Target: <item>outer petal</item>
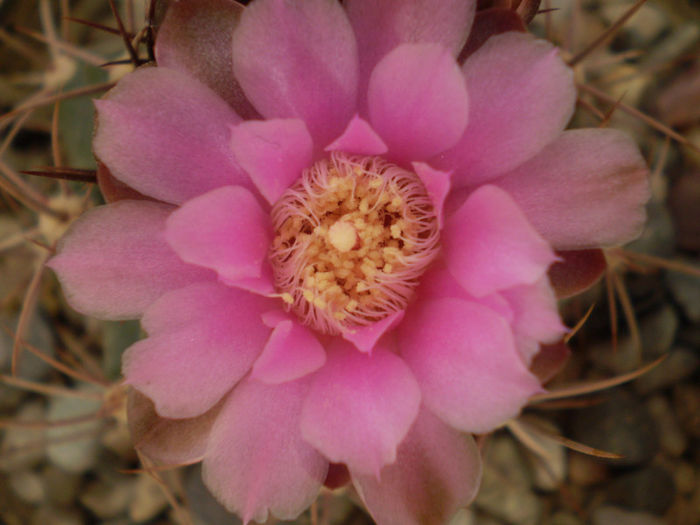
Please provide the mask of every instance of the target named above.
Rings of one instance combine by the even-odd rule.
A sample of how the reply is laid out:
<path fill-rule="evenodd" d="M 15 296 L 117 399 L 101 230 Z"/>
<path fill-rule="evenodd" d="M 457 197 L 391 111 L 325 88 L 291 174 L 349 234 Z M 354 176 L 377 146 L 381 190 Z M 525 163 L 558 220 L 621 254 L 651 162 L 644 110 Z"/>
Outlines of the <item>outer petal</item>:
<path fill-rule="evenodd" d="M 548 276 L 558 298 L 567 298 L 577 294 L 589 288 L 601 278 L 607 266 L 605 256 L 602 250 L 597 249 L 556 252 L 561 261 L 556 262 L 549 268 Z"/>
<path fill-rule="evenodd" d="M 268 219 L 253 195 L 243 187 L 227 186 L 213 191 L 189 201 L 171 215 L 167 222 L 166 240 L 184 261 L 215 270 L 222 279 L 233 283 L 237 280 L 260 277 L 270 240 L 270 233 L 268 229 Z"/>
<path fill-rule="evenodd" d="M 414 162 L 412 164 L 414 171 L 422 181 L 433 204 L 434 212 L 437 217 L 439 227 L 442 228 L 444 221 L 444 215 L 443 210 L 446 198 L 449 193 L 451 184 L 451 172 L 440 171 L 434 169 L 427 164 Z"/>
<path fill-rule="evenodd" d="M 508 194 L 493 186 L 483 186 L 469 196 L 462 206 L 446 223 L 442 237 L 445 259 L 452 274 L 469 293 L 479 297 L 517 285 L 534 283 L 544 275 L 548 267 L 556 258 L 547 244 L 532 227 Z"/>
<path fill-rule="evenodd" d="M 465 43 L 473 19 L 476 1 L 472 0 L 387 0 L 378 1 L 350 0 L 345 3 L 347 14 L 357 37 L 360 60 L 360 93 L 364 93 L 372 70 L 382 57 L 399 45 L 406 43 L 437 43 L 450 50 L 455 57 Z"/>
<path fill-rule="evenodd" d="M 452 181 L 455 186 L 482 183 L 517 166 L 533 156 L 561 133 L 573 112 L 576 96 L 572 72 L 557 54 L 556 48 L 547 42 L 519 32 L 508 32 L 491 38 L 463 64 L 463 70 L 470 96 L 469 125 L 458 143 L 434 162 L 437 167 L 456 170 Z"/>
<path fill-rule="evenodd" d="M 214 273 L 183 263 L 166 243 L 164 233 L 166 219 L 174 208 L 165 204 L 146 201 L 134 201 L 124 200 L 88 211 L 75 221 L 67 233 L 59 242 L 56 255 L 47 263 L 57 274 L 69 302 L 79 312 L 95 317 L 114 320 L 138 318 L 149 305 L 166 292 L 200 281 L 214 279 Z"/>
<path fill-rule="evenodd" d="M 324 0 L 305 0 L 301 3 L 282 0 L 257 0 L 245 10 L 233 38 L 233 64 L 235 76 L 257 110 L 266 117 L 298 117 L 305 121 L 318 146 L 323 147 L 340 134 L 355 111 L 358 67 L 356 43 L 351 27 L 340 4 Z"/>
<path fill-rule="evenodd" d="M 143 194 L 172 203 L 178 203 L 221 186 L 235 184 L 251 185 L 247 177 L 238 166 L 229 147 L 230 125 L 238 123 L 240 119 L 227 103 L 207 87 L 184 73 L 161 67 L 143 67 L 124 77 L 106 98 L 95 102 L 98 112 L 98 124 L 93 147 L 98 158 L 107 165 L 114 176 Z"/>
<path fill-rule="evenodd" d="M 261 313 L 270 309 L 271 301 L 244 291 L 216 284 L 206 284 L 192 286 L 167 294 L 149 308 L 144 318 L 144 327 L 152 330 L 148 338 L 133 345 L 124 353 L 123 370 L 127 382 L 153 400 L 159 415 L 172 418 L 191 418 L 207 412 L 247 372 L 257 356 L 261 352 L 270 332 L 260 319 Z"/>
<path fill-rule="evenodd" d="M 326 358 L 324 348 L 311 330 L 293 320 L 284 319 L 276 325 L 265 346 L 262 353 L 255 363 L 251 374 L 252 378 L 265 383 L 275 384 L 294 380 L 304 376 L 320 368 L 324 363 Z"/>
<path fill-rule="evenodd" d="M 134 389 L 130 389 L 127 398 L 127 420 L 134 448 L 152 460 L 164 465 L 179 465 L 195 463 L 202 460 L 212 426 L 217 417 L 221 407 L 221 402 L 200 416 L 189 419 L 169 419 L 158 416 L 152 402 L 145 396 Z"/>
<path fill-rule="evenodd" d="M 294 519 L 314 500 L 326 475 L 328 462 L 302 439 L 299 430 L 299 413 L 308 389 L 308 381 L 289 382 L 279 385 L 267 385 L 248 379 L 237 386 L 213 428 L 203 467 L 203 481 L 218 499 L 231 511 L 241 515 L 245 523 L 254 520 L 260 523 L 267 522 L 268 512 L 280 519 Z"/>
<path fill-rule="evenodd" d="M 607 129 L 581 129 L 568 131 L 534 158 L 511 172 L 496 183 L 512 195 L 535 228 L 557 249 L 578 249 L 620 244 L 631 240 L 639 234 L 645 221 L 644 205 L 650 196 L 647 167 L 637 147 L 627 135 L 617 130 Z"/>
<path fill-rule="evenodd" d="M 257 113 L 245 97 L 242 89 L 233 76 L 232 57 L 232 41 L 233 31 L 244 9 L 243 5 L 234 0 L 179 0 L 170 3 L 166 16 L 158 31 L 155 49 L 156 59 L 159 66 L 179 70 L 189 74 L 207 85 L 232 106 L 238 114 L 244 118 L 255 118 Z"/>
<path fill-rule="evenodd" d="M 455 59 L 448 50 L 437 44 L 404 44 L 395 49 L 380 61 L 372 72 L 368 89 L 368 102 L 370 121 L 389 148 L 389 154 L 393 159 L 401 161 L 424 160 L 454 145 L 463 133 L 467 124 L 469 102 L 465 85 Z"/>
<path fill-rule="evenodd" d="M 384 465 L 395 461 L 397 448 L 416 417 L 420 403 L 420 390 L 408 368 L 399 357 L 381 348 L 376 348 L 371 356 L 359 352 L 347 343 L 338 341 L 329 351 L 326 365 L 315 374 L 309 395 L 302 410 L 301 426 L 303 437 L 332 462 L 345 463 L 355 472 L 377 476 Z"/>
<path fill-rule="evenodd" d="M 375 521 L 384 525 L 444 525 L 458 509 L 469 504 L 476 495 L 481 476 L 481 457 L 473 438 L 451 428 L 423 407 L 407 436 L 400 445 L 396 462 L 383 468 L 380 481 L 371 476 L 357 475 L 353 477 L 354 484 Z"/>
<path fill-rule="evenodd" d="M 303 121 L 298 119 L 274 120 L 263 121 L 247 121 L 233 127 L 231 145 L 237 160 L 242 168 L 247 172 L 260 192 L 270 204 L 274 204 L 288 187 L 301 175 L 302 171 L 310 165 L 312 160 L 313 142 Z"/>
<path fill-rule="evenodd" d="M 401 321 L 404 315 L 404 311 L 399 311 L 393 313 L 382 319 L 368 326 L 356 329 L 348 330 L 342 334 L 344 339 L 354 344 L 359 351 L 371 354 L 378 341 L 389 331 L 393 330 Z"/>
<path fill-rule="evenodd" d="M 399 331 L 399 343 L 402 355 L 413 371 L 420 385 L 425 405 L 447 423 L 460 430 L 473 433 L 482 433 L 490 431 L 518 413 L 530 396 L 540 390 L 539 382 L 527 369 L 517 352 L 510 327 L 502 317 L 482 305 L 457 299 L 447 298 L 418 303 L 414 309 L 408 311 Z"/>
<path fill-rule="evenodd" d="M 341 151 L 363 155 L 380 155 L 385 153 L 389 150 L 386 145 L 373 129 L 369 123 L 355 114 L 342 135 L 325 148 L 326 151 Z"/>

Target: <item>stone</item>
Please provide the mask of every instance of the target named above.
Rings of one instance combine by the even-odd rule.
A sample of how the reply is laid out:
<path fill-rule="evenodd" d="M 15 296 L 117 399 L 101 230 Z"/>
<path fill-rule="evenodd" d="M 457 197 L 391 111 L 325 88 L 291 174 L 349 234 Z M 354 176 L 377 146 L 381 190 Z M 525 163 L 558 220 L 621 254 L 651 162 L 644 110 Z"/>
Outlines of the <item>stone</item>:
<path fill-rule="evenodd" d="M 145 522 L 158 515 L 161 511 L 167 507 L 168 503 L 162 488 L 155 480 L 146 474 L 141 474 L 135 483 L 134 496 L 129 505 L 128 513 L 131 520 L 138 523 Z"/>
<path fill-rule="evenodd" d="M 609 468 L 607 464 L 599 458 L 580 453 L 570 453 L 568 457 L 568 465 L 569 479 L 573 484 L 586 487 L 598 484 L 607 479 Z"/>
<path fill-rule="evenodd" d="M 675 387 L 673 396 L 674 406 L 678 421 L 687 434 L 695 438 L 700 438 L 700 386 L 693 384 L 682 384 Z"/>
<path fill-rule="evenodd" d="M 76 498 L 82 482 L 82 476 L 78 473 L 67 472 L 53 465 L 49 464 L 43 469 L 42 476 L 46 492 L 47 500 L 51 503 L 58 506 L 66 506 L 73 502 Z"/>
<path fill-rule="evenodd" d="M 72 509 L 63 509 L 46 506 L 42 506 L 33 516 L 31 525 L 83 525 L 85 522 L 79 511 Z"/>
<path fill-rule="evenodd" d="M 634 381 L 634 386 L 637 392 L 644 395 L 655 391 L 673 386 L 681 382 L 700 368 L 700 355 L 692 350 L 682 347 L 676 347 L 669 352 L 667 358 L 653 369 Z"/>
<path fill-rule="evenodd" d="M 632 512 L 610 506 L 604 506 L 595 510 L 592 517 L 592 525 L 664 525 L 667 523 L 660 518 L 646 513 Z"/>
<path fill-rule="evenodd" d="M 656 422 L 658 430 L 659 440 L 662 450 L 672 457 L 680 457 L 684 452 L 688 445 L 688 441 L 676 419 L 670 404 L 665 396 L 657 395 L 648 400 L 646 404 L 649 412 Z"/>
<path fill-rule="evenodd" d="M 675 486 L 679 493 L 684 494 L 691 494 L 698 485 L 698 476 L 695 469 L 692 464 L 685 462 L 680 462 L 675 467 L 673 471 Z"/>
<path fill-rule="evenodd" d="M 607 501 L 625 508 L 661 515 L 670 507 L 675 495 L 675 487 L 673 477 L 664 467 L 653 465 L 627 473 L 616 478 L 608 485 L 606 492 Z"/>
<path fill-rule="evenodd" d="M 44 489 L 41 478 L 36 472 L 29 470 L 23 470 L 12 474 L 10 478 L 10 485 L 13 490 L 22 500 L 32 504 L 40 503 L 45 498 Z"/>
<path fill-rule="evenodd" d="M 4 437 L 0 446 L 0 470 L 7 471 L 14 471 L 28 469 L 39 463 L 45 455 L 45 429 L 36 428 L 10 427 L 5 430 Z M 17 413 L 16 419 L 20 421 L 41 421 L 45 419 L 45 409 L 40 401 L 31 401 L 24 404 Z"/>
<path fill-rule="evenodd" d="M 666 281 L 673 296 L 682 309 L 686 317 L 693 323 L 700 323 L 700 278 L 680 272 L 668 272 L 666 276 Z M 691 266 L 700 268 L 700 261 L 694 260 L 692 261 L 680 261 Z"/>
<path fill-rule="evenodd" d="M 98 479 L 88 484 L 84 491 L 80 494 L 80 502 L 88 509 L 99 518 L 104 520 L 114 518 L 125 512 L 134 496 L 134 490 L 135 478 L 123 476 Z"/>
<path fill-rule="evenodd" d="M 623 458 L 607 460 L 613 466 L 630 466 L 643 464 L 651 459 L 659 449 L 659 439 L 655 422 L 642 402 L 624 389 L 619 387 L 608 392 L 609 399 L 598 405 L 578 410 L 572 420 L 571 433 L 574 440 L 604 451 L 621 454 Z"/>
<path fill-rule="evenodd" d="M 584 521 L 579 517 L 573 514 L 559 511 L 552 515 L 549 521 L 549 525 L 584 525 Z"/>
<path fill-rule="evenodd" d="M 541 524 L 542 508 L 542 503 L 532 490 L 526 466 L 513 440 L 507 436 L 500 435 L 495 437 L 488 443 L 481 488 L 475 502 L 476 507 L 481 509 L 511 525 L 537 525 Z"/>

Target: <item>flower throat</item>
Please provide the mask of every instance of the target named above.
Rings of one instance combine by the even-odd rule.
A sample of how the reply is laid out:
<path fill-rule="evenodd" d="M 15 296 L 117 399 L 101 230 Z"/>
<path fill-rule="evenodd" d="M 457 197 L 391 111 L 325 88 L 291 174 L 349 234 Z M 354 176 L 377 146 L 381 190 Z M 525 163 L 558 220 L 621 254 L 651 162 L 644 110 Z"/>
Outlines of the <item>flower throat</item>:
<path fill-rule="evenodd" d="M 305 323 L 324 333 L 335 334 L 372 324 L 390 314 L 404 309 L 418 284 L 418 279 L 437 253 L 439 236 L 437 221 L 431 200 L 418 176 L 378 157 L 356 157 L 335 153 L 306 170 L 298 182 L 288 189 L 272 209 L 272 219 L 275 236 L 269 253 L 276 286 L 287 304 Z"/>

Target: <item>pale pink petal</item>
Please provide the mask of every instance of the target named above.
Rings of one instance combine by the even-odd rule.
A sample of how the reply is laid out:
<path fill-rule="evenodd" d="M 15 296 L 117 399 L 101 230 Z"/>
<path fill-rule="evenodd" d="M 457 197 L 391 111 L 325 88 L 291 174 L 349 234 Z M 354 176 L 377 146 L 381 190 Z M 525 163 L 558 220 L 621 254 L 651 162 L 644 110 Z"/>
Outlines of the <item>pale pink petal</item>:
<path fill-rule="evenodd" d="M 200 416 L 188 419 L 167 419 L 158 415 L 151 400 L 131 387 L 127 397 L 127 421 L 134 448 L 140 453 L 152 460 L 163 465 L 179 465 L 196 463 L 203 459 L 209 435 L 214 422 L 218 415 L 222 404 L 221 402 Z"/>
<path fill-rule="evenodd" d="M 239 122 L 240 118 L 225 101 L 203 84 L 184 73 L 161 67 L 143 67 L 124 77 L 103 99 L 95 101 L 97 108 L 97 130 L 92 144 L 96 156 L 105 163 L 115 177 L 143 194 L 168 202 L 179 203 L 218 187 L 233 184 L 252 185 L 245 174 L 236 163 L 229 146 L 230 126 Z"/>
<path fill-rule="evenodd" d="M 255 520 L 259 523 L 266 523 L 269 513 L 282 520 L 293 520 L 314 501 L 326 475 L 328 462 L 301 438 L 299 427 L 300 410 L 308 390 L 308 381 L 303 380 L 268 386 L 248 378 L 235 388 L 213 428 L 203 464 L 203 479 L 208 488 L 229 510 L 240 515 L 245 523 Z"/>
<path fill-rule="evenodd" d="M 312 160 L 313 142 L 303 121 L 298 119 L 272 119 L 264 121 L 246 121 L 232 128 L 231 147 L 240 166 L 247 172 L 258 189 L 270 204 L 274 204 L 288 187 L 301 176 L 303 170 L 310 166 Z"/>
<path fill-rule="evenodd" d="M 342 135 L 325 148 L 325 151 L 339 151 L 364 155 L 380 155 L 385 153 L 389 150 L 386 145 L 373 129 L 369 123 L 356 114 L 349 123 Z"/>
<path fill-rule="evenodd" d="M 184 263 L 165 242 L 165 221 L 174 208 L 163 203 L 124 200 L 88 211 L 76 220 L 57 246 L 57 254 L 47 264 L 56 272 L 68 302 L 79 312 L 103 319 L 117 320 L 138 318 L 150 304 L 166 292 L 200 281 L 215 279 L 213 272 Z"/>
<path fill-rule="evenodd" d="M 473 438 L 465 435 L 448 426 L 423 407 L 413 426 L 399 448 L 396 462 L 383 468 L 380 481 L 369 475 L 353 475 L 353 482 L 374 520 L 383 525 L 445 525 L 458 509 L 469 504 L 476 495 L 481 479 L 481 457 Z"/>
<path fill-rule="evenodd" d="M 397 326 L 403 318 L 404 312 L 400 311 L 393 313 L 382 319 L 368 326 L 354 329 L 350 329 L 341 335 L 344 339 L 354 344 L 356 348 L 362 352 L 371 354 L 376 344 L 383 335 Z"/>
<path fill-rule="evenodd" d="M 556 262 L 549 268 L 548 276 L 558 298 L 567 298 L 577 294 L 587 289 L 594 284 L 601 278 L 607 267 L 607 263 L 603 251 L 599 249 L 589 249 L 587 250 L 557 251 L 557 255 L 560 260 Z"/>
<path fill-rule="evenodd" d="M 380 1 L 348 0 L 345 4 L 347 13 L 356 35 L 360 60 L 360 94 L 364 94 L 370 74 L 377 63 L 388 53 L 402 43 L 439 43 L 456 57 L 466 40 L 473 19 L 476 1 L 472 0 L 384 0 Z"/>
<path fill-rule="evenodd" d="M 443 251 L 448 268 L 465 290 L 478 297 L 522 284 L 532 284 L 544 275 L 548 267 L 555 259 L 554 253 L 530 224 L 507 193 L 494 186 L 483 186 L 470 195 L 458 211 L 447 220 L 442 237 Z"/>
<path fill-rule="evenodd" d="M 344 463 L 355 472 L 376 476 L 383 466 L 395 460 L 397 447 L 407 433 L 417 414 L 421 396 L 418 386 L 410 371 L 403 361 L 395 355 L 379 347 L 375 348 L 371 356 L 358 351 L 348 343 L 338 341 L 328 351 L 327 362 L 314 376 L 310 392 L 302 410 L 301 427 L 304 438 L 332 462 Z"/>
<path fill-rule="evenodd" d="M 191 418 L 204 413 L 216 404 L 248 371 L 263 348 L 270 332 L 260 319 L 261 313 L 270 309 L 273 301 L 244 291 L 218 284 L 198 284 L 163 295 L 145 314 L 144 327 L 152 330 L 147 338 L 132 345 L 123 355 L 123 372 L 127 382 L 153 400 L 159 415 L 172 418 Z"/>
<path fill-rule="evenodd" d="M 625 243 L 633 239 L 640 233 L 646 218 L 644 206 L 650 195 L 647 166 L 634 142 L 623 132 L 611 129 L 582 129 L 567 131 L 534 158 L 494 183 L 510 192 L 533 226 L 556 248 L 564 250 L 588 248 Z"/>
<path fill-rule="evenodd" d="M 253 366 L 251 377 L 264 383 L 275 384 L 294 380 L 302 377 L 320 368 L 326 362 L 325 350 L 312 331 L 300 324 L 291 320 L 282 320 L 274 328 L 261 354 Z"/>
<path fill-rule="evenodd" d="M 157 66 L 175 69 L 188 73 L 207 85 L 231 105 L 240 116 L 247 119 L 258 116 L 251 104 L 246 99 L 240 86 L 233 76 L 232 57 L 232 39 L 233 31 L 244 9 L 243 5 L 234 0 L 179 0 L 169 4 L 165 18 L 158 29 L 155 50 Z"/>
<path fill-rule="evenodd" d="M 189 201 L 171 215 L 167 221 L 166 238 L 171 246 L 184 261 L 215 270 L 221 278 L 234 283 L 242 279 L 259 278 L 262 274 L 262 265 L 265 260 L 271 237 L 268 218 L 261 208 L 256 199 L 247 189 L 235 186 L 226 186 L 212 191 Z"/>
<path fill-rule="evenodd" d="M 450 191 L 452 172 L 441 171 L 434 169 L 427 164 L 418 162 L 414 162 L 412 165 L 416 174 L 417 174 L 423 183 L 429 196 L 433 204 L 434 211 L 437 217 L 439 228 L 442 228 L 444 220 L 443 208 L 445 203 L 445 200 Z"/>
<path fill-rule="evenodd" d="M 454 145 L 463 133 L 467 124 L 469 103 L 465 84 L 455 59 L 447 49 L 437 44 L 404 44 L 392 51 L 377 64 L 370 78 L 368 92 L 368 104 L 371 123 L 387 145 L 392 159 L 400 161 L 424 160 Z"/>
<path fill-rule="evenodd" d="M 521 32 L 508 32 L 491 38 L 463 64 L 463 69 L 470 97 L 469 123 L 464 134 L 456 145 L 433 162 L 436 167 L 455 170 L 452 183 L 456 186 L 483 183 L 519 165 L 533 156 L 561 133 L 573 112 L 576 96 L 572 70 L 562 60 L 552 44 Z"/>
<path fill-rule="evenodd" d="M 483 305 L 458 299 L 446 298 L 417 303 L 413 309 L 409 309 L 399 331 L 399 345 L 402 356 L 411 368 L 420 385 L 425 405 L 447 423 L 460 430 L 472 433 L 482 433 L 490 431 L 510 418 L 516 416 L 531 395 L 541 390 L 539 382 L 527 369 L 516 349 L 510 326 L 504 318 Z"/>
<path fill-rule="evenodd" d="M 356 103 L 358 58 L 354 34 L 341 5 L 327 0 L 305 0 L 301 2 L 290 2 L 282 0 L 257 0 L 247 7 L 233 36 L 233 64 L 235 76 L 257 110 L 265 117 L 300 118 L 304 120 L 317 146 L 322 148 L 341 133 L 355 112 Z"/>

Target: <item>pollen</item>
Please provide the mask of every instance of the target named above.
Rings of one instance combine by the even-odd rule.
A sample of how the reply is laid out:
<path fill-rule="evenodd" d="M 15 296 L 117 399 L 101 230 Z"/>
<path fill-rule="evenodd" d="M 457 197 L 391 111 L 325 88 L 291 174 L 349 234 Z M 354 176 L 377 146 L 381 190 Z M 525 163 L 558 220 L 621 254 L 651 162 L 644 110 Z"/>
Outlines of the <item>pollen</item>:
<path fill-rule="evenodd" d="M 369 325 L 406 307 L 423 273 L 438 251 L 439 231 L 432 203 L 421 181 L 415 174 L 377 157 L 359 157 L 335 153 L 304 171 L 299 181 L 285 192 L 272 209 L 272 221 L 275 232 L 269 255 L 277 288 L 286 306 L 300 317 L 304 323 L 324 333 L 337 334 L 350 329 Z"/>

